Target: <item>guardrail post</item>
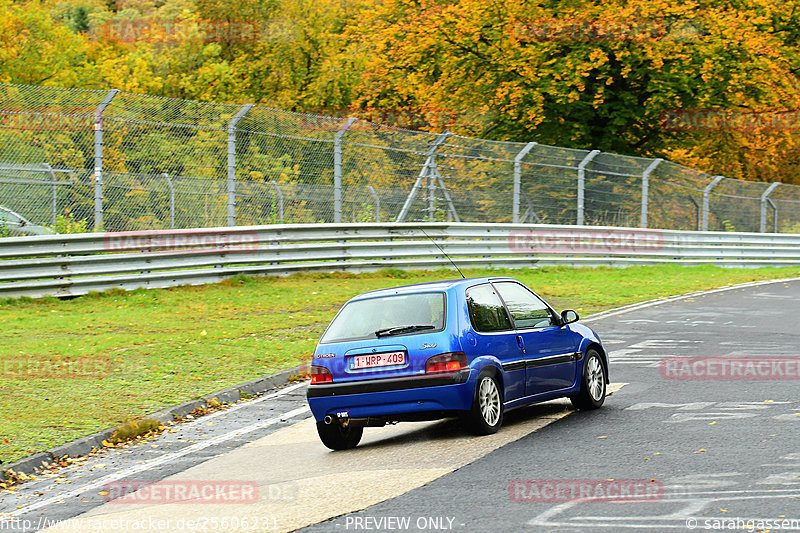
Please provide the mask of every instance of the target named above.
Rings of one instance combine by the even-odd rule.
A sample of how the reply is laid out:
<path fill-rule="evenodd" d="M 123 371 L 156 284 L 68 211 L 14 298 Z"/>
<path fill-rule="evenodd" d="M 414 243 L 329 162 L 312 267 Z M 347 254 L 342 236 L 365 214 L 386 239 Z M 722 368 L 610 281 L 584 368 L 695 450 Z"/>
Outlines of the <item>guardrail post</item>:
<path fill-rule="evenodd" d="M 375 204 L 375 223 L 379 222 L 380 218 L 380 199 L 372 185 L 366 187 L 368 191 L 371 195 Z"/>
<path fill-rule="evenodd" d="M 115 89 L 111 89 L 104 98 L 95 110 L 94 131 L 94 230 L 99 232 L 102 227 L 103 209 L 103 114 L 105 110 L 120 90 Z"/>
<path fill-rule="evenodd" d="M 781 183 L 772 183 L 764 192 L 761 197 L 760 222 L 760 233 L 766 233 L 767 204 L 769 197 L 772 193 Z"/>
<path fill-rule="evenodd" d="M 342 209 L 342 138 L 356 120 L 358 119 L 354 117 L 349 117 L 343 125 L 339 129 L 335 135 L 334 140 L 334 223 L 341 223 Z"/>
<path fill-rule="evenodd" d="M 593 150 L 578 164 L 578 175 L 577 198 L 577 214 L 576 225 L 584 225 L 584 202 L 585 180 L 585 167 L 602 151 L 598 150 Z"/>
<path fill-rule="evenodd" d="M 724 177 L 719 175 L 714 177 L 712 181 L 705 187 L 703 195 L 702 226 L 702 231 L 708 231 L 709 218 L 710 202 L 710 194 L 712 190 Z"/>
<path fill-rule="evenodd" d="M 534 142 L 530 142 L 515 156 L 514 163 L 514 178 L 513 187 L 512 210 L 512 223 L 519 223 L 520 202 L 521 180 L 521 166 L 522 160 L 538 143 Z"/>
<path fill-rule="evenodd" d="M 175 196 L 174 187 L 170 177 L 168 173 L 162 173 L 162 177 L 166 180 L 170 193 L 169 212 L 170 210 L 170 228 L 174 230 L 175 224 Z"/>
<path fill-rule="evenodd" d="M 236 173 L 236 126 L 241 119 L 254 107 L 254 104 L 245 104 L 228 123 L 227 132 L 227 191 L 228 195 L 227 206 L 227 226 L 236 226 L 235 202 L 236 203 L 235 183 Z"/>
<path fill-rule="evenodd" d="M 648 224 L 649 185 L 649 176 L 658 166 L 664 159 L 659 158 L 652 161 L 642 174 L 642 194 L 641 217 L 640 228 L 647 228 Z"/>
<path fill-rule="evenodd" d="M 425 153 L 426 161 L 419 175 L 395 222 L 403 222 L 407 215 L 414 200 L 420 189 L 424 179 L 432 173 L 432 169 L 435 165 L 435 155 L 438 149 L 452 133 L 448 129 L 436 139 Z"/>
<path fill-rule="evenodd" d="M 277 183 L 274 180 L 270 182 L 276 192 L 276 196 L 278 201 L 278 222 L 282 223 L 284 216 L 284 196 Z"/>

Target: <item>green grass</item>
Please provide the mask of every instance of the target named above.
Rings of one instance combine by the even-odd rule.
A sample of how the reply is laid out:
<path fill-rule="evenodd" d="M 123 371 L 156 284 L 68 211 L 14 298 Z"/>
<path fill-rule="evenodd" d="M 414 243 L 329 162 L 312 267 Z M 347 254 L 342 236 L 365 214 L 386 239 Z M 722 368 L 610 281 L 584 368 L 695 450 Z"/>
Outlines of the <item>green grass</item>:
<path fill-rule="evenodd" d="M 286 278 L 236 278 L 216 285 L 152 290 L 114 291 L 63 301 L 51 298 L 0 301 L 0 460 L 6 463 L 84 435 L 232 385 L 308 362 L 318 337 L 342 303 L 353 296 L 371 289 L 454 277 L 453 271 L 407 272 L 393 270 L 375 274 L 337 274 L 299 275 Z M 770 269 L 725 269 L 708 266 L 692 267 L 660 266 L 625 268 L 548 268 L 508 271 L 466 270 L 468 276 L 507 274 L 515 276 L 545 296 L 556 308 L 574 308 L 583 315 L 639 301 L 756 280 L 800 276 L 800 268 Z M 40 370 L 28 375 L 34 363 Z"/>

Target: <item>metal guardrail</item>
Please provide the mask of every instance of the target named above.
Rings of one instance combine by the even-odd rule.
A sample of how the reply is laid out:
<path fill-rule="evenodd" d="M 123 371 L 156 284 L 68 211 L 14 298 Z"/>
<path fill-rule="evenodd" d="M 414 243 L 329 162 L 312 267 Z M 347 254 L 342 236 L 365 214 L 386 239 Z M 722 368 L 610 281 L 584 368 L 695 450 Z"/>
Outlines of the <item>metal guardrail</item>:
<path fill-rule="evenodd" d="M 660 263 L 707 264 L 741 267 L 800 265 L 800 234 L 701 232 L 605 227 L 505 224 L 447 223 L 385 223 L 381 224 L 277 225 L 223 228 L 54 235 L 0 239 L 0 297 L 74 296 L 114 288 L 131 289 L 212 283 L 236 275 L 284 275 L 304 271 L 371 271 L 389 268 L 412 269 L 452 268 L 451 261 L 438 250 L 438 244 L 459 267 L 501 267 L 516 268 L 550 265 L 592 266 L 623 266 Z"/>

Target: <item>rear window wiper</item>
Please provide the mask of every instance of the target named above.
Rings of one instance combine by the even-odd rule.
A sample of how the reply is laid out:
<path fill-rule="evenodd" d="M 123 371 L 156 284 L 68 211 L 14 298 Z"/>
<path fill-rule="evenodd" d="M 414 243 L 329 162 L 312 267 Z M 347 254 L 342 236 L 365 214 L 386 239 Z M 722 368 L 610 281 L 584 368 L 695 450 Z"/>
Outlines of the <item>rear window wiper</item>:
<path fill-rule="evenodd" d="M 425 330 L 436 329 L 436 326 L 432 325 L 409 325 L 407 326 L 400 326 L 378 330 L 374 332 L 377 337 L 389 336 L 412 332 Z"/>

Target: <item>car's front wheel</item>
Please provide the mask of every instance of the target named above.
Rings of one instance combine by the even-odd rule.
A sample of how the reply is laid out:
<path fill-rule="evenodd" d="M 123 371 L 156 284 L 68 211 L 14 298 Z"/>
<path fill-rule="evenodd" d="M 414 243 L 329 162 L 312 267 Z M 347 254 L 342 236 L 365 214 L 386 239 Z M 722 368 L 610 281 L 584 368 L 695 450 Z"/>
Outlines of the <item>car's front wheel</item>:
<path fill-rule="evenodd" d="M 467 418 L 470 429 L 478 435 L 486 435 L 496 433 L 501 426 L 503 419 L 503 402 L 501 389 L 498 380 L 492 373 L 484 371 L 479 376 L 473 399 L 473 404 Z"/>
<path fill-rule="evenodd" d="M 360 441 L 363 434 L 363 427 L 353 427 L 349 426 L 345 427 L 335 421 L 329 425 L 322 421 L 317 423 L 317 428 L 319 436 L 323 444 L 332 450 L 344 450 L 356 447 Z"/>
<path fill-rule="evenodd" d="M 572 405 L 579 410 L 587 410 L 596 409 L 602 406 L 604 402 L 606 394 L 606 383 L 605 374 L 602 361 L 598 352 L 593 349 L 587 350 L 583 371 L 580 390 L 578 394 L 570 398 Z"/>

